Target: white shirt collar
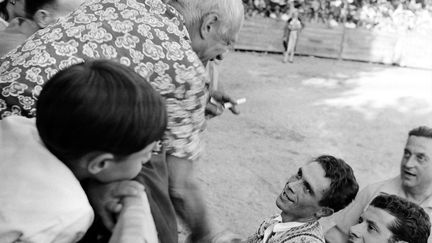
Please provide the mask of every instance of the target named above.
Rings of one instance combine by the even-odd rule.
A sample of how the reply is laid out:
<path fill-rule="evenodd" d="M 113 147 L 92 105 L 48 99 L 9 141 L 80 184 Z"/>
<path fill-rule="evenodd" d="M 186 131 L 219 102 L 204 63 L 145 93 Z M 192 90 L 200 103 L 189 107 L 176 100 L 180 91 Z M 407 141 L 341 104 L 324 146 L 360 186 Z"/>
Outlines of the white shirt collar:
<path fill-rule="evenodd" d="M 274 224 L 276 225 L 273 228 L 273 232 L 278 233 L 276 232 L 281 232 L 286 231 L 292 228 L 301 226 L 305 224 L 306 223 L 298 222 L 288 222 L 284 223 L 282 222 L 282 218 L 283 217 L 279 216 L 275 219 L 281 223 Z"/>

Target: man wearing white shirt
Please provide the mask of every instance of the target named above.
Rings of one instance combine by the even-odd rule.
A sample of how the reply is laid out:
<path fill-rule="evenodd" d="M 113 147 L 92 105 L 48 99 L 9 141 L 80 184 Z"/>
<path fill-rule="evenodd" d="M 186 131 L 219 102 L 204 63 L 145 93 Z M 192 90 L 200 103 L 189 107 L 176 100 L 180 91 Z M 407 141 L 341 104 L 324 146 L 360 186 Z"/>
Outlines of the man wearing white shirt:
<path fill-rule="evenodd" d="M 249 243 L 276 243 L 281 242 L 288 243 L 293 242 L 316 243 L 325 243 L 324 236 L 318 219 L 331 215 L 348 205 L 355 197 L 358 191 L 358 185 L 351 167 L 341 159 L 336 158 L 328 155 L 322 155 L 299 169 L 296 175 L 293 175 L 287 182 L 282 192 L 276 200 L 276 204 L 281 211 L 281 214 L 273 216 L 263 222 L 256 233 L 246 241 Z"/>

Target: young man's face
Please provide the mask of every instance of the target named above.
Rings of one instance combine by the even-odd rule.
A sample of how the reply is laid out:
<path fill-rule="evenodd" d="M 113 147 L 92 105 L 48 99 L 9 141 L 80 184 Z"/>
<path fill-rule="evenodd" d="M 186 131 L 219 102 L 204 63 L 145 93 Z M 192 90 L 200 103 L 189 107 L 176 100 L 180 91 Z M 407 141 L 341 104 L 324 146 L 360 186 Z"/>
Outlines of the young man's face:
<path fill-rule="evenodd" d="M 289 216 L 292 220 L 304 219 L 312 217 L 322 208 L 319 204 L 319 202 L 322 198 L 325 192 L 329 189 L 331 181 L 330 179 L 325 177 L 325 172 L 321 165 L 317 162 L 312 162 L 300 168 L 297 174 L 291 177 L 286 184 L 282 192 L 276 200 L 277 207 L 282 210 L 282 215 Z"/>
<path fill-rule="evenodd" d="M 412 189 L 420 189 L 427 188 L 432 182 L 432 139 L 424 137 L 416 136 L 410 136 L 405 147 L 404 153 L 401 164 L 401 176 L 402 184 L 405 188 Z"/>
<path fill-rule="evenodd" d="M 371 206 L 369 206 L 367 210 L 362 214 L 357 225 L 352 226 L 350 230 L 349 241 L 351 243 L 388 243 L 393 235 L 388 227 L 393 223 L 396 218 L 385 210 Z"/>

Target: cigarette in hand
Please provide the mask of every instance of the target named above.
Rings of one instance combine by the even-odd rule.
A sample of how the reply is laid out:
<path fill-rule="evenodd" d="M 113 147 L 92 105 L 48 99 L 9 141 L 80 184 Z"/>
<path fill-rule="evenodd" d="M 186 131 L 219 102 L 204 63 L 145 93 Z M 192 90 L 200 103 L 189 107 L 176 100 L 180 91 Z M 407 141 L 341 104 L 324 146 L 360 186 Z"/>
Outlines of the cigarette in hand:
<path fill-rule="evenodd" d="M 236 105 L 238 105 L 242 104 L 246 102 L 246 98 L 241 98 L 236 100 Z M 233 104 L 229 102 L 225 102 L 227 103 L 223 103 L 225 104 L 223 105 L 225 109 L 229 109 L 229 108 L 233 107 Z"/>

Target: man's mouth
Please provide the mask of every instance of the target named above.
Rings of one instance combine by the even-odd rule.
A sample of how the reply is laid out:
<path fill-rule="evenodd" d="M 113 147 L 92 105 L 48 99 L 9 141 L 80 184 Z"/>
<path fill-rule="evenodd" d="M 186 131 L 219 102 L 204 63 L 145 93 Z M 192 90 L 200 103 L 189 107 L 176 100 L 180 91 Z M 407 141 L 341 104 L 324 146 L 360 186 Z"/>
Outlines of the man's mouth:
<path fill-rule="evenodd" d="M 351 232 L 348 239 L 348 243 L 354 243 L 355 242 L 355 238 L 352 234 L 351 236 Z"/>
<path fill-rule="evenodd" d="M 416 174 L 407 170 L 403 170 L 404 175 L 406 176 L 415 177 L 416 175 Z"/>
<path fill-rule="evenodd" d="M 285 189 L 282 193 L 283 197 L 287 200 L 291 202 L 293 202 L 295 201 L 291 199 L 286 192 L 286 191 Z"/>

